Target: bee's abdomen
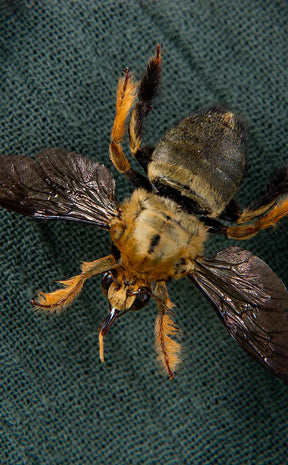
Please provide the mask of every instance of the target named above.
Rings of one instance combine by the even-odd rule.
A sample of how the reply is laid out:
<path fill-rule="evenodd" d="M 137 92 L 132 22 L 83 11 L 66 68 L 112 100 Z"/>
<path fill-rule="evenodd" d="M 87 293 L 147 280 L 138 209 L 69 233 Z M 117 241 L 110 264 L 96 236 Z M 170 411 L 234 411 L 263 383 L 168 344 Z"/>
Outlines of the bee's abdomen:
<path fill-rule="evenodd" d="M 244 138 L 244 127 L 239 118 L 226 110 L 220 109 L 212 109 L 202 113 L 186 118 L 168 132 L 155 148 L 148 169 L 148 175 L 150 180 L 161 195 L 166 195 L 173 198 L 181 204 L 191 204 L 191 209 L 198 213 L 205 214 L 212 217 L 216 217 L 222 212 L 233 196 L 239 185 L 244 168 L 245 161 Z"/>

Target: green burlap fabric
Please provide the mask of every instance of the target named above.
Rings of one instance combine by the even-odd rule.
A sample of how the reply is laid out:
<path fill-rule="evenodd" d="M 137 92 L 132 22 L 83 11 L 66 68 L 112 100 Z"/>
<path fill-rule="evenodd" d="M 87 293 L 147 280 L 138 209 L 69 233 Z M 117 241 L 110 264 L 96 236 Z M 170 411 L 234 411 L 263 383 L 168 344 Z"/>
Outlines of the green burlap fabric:
<path fill-rule="evenodd" d="M 41 223 L 2 210 L 0 214 L 1 300 L 1 427 L 0 463 L 12 465 L 73 464 L 163 464 L 168 465 L 213 464 L 287 464 L 288 398 L 286 385 L 259 366 L 230 338 L 211 306 L 187 279 L 169 285 L 171 300 L 176 303 L 175 320 L 182 330 L 183 362 L 174 383 L 159 374 L 153 350 L 153 327 L 157 310 L 153 301 L 144 311 L 124 317 L 113 327 L 105 342 L 106 363 L 101 365 L 98 358 L 98 327 L 108 309 L 99 287 L 100 279 L 90 280 L 75 303 L 61 315 L 46 317 L 33 311 L 29 301 L 39 290 L 55 290 L 55 281 L 78 273 L 81 260 L 91 261 L 106 254 L 109 249 L 109 234 L 91 226 L 61 222 Z M 220 102 L 245 115 L 249 140 L 247 174 L 238 196 L 243 206 L 266 185 L 274 169 L 287 161 L 287 40 L 288 6 L 286 1 L 216 0 L 103 1 L 89 0 L 0 0 L 0 152 L 33 156 L 43 147 L 64 147 L 105 163 L 117 179 L 117 196 L 120 201 L 132 190 L 127 181 L 116 173 L 108 159 L 109 136 L 113 120 L 116 85 L 119 74 L 127 65 L 139 77 L 157 42 L 163 43 L 163 90 L 146 123 L 145 143 L 155 143 L 168 128 L 195 109 Z M 244 246 L 262 257 L 287 284 L 287 219 L 275 230 L 264 231 Z M 228 241 L 212 236 L 205 253 L 211 255 L 227 245 Z"/>

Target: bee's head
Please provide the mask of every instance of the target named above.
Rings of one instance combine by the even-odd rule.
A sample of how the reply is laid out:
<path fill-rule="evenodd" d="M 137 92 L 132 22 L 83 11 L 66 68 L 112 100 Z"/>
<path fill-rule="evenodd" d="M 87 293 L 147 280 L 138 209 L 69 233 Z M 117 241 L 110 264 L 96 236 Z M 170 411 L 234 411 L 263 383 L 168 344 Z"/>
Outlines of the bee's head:
<path fill-rule="evenodd" d="M 100 359 L 103 360 L 103 337 L 107 332 L 116 318 L 117 318 L 129 311 L 138 311 L 145 307 L 149 302 L 151 294 L 151 286 L 144 282 L 131 279 L 123 267 L 119 267 L 107 272 L 104 274 L 101 282 L 101 286 L 103 293 L 109 301 L 110 309 L 109 313 L 102 323 L 99 336 L 100 342 Z"/>
<path fill-rule="evenodd" d="M 121 311 L 119 312 L 136 311 L 142 309 L 149 301 L 152 288 L 142 281 L 132 279 L 127 274 L 126 270 L 122 267 L 117 267 L 119 268 L 106 272 L 103 276 L 101 284 L 103 293 L 107 297 L 111 307 Z"/>

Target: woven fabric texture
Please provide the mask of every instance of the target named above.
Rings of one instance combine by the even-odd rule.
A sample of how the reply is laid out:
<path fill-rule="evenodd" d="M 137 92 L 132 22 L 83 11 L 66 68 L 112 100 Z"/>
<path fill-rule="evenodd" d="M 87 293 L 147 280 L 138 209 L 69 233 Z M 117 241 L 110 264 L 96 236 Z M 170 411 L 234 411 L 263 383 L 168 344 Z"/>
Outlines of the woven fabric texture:
<path fill-rule="evenodd" d="M 76 302 L 61 315 L 46 316 L 33 310 L 29 301 L 39 290 L 55 290 L 55 281 L 78 273 L 80 261 L 91 261 L 109 253 L 109 234 L 92 226 L 60 222 L 37 222 L 1 209 L 0 216 L 1 393 L 0 463 L 4 465 L 88 464 L 179 465 L 201 464 L 262 465 L 287 463 L 288 397 L 286 385 L 259 366 L 231 339 L 211 306 L 191 283 L 185 279 L 169 284 L 170 297 L 175 304 L 175 321 L 182 331 L 183 362 L 173 383 L 162 376 L 155 363 L 153 328 L 157 310 L 153 302 L 144 310 L 119 320 L 105 338 L 105 364 L 100 364 L 98 354 L 98 328 L 107 311 L 107 303 L 100 290 L 100 278 L 89 281 Z M 145 125 L 145 143 L 155 144 L 167 129 L 194 110 L 217 103 L 225 103 L 246 118 L 248 159 L 245 179 L 237 197 L 243 206 L 247 205 L 269 180 L 275 168 L 286 162 L 288 157 L 287 84 L 287 40 L 288 6 L 286 1 L 244 0 L 178 0 L 99 1 L 95 0 L 0 0 L 0 154 L 34 155 L 43 147 L 64 147 L 106 164 L 117 181 L 117 198 L 122 201 L 132 190 L 127 181 L 112 168 L 108 155 L 109 137 L 113 121 L 117 80 L 126 66 L 139 78 L 157 43 L 161 43 L 163 52 L 163 78 L 161 92 Z M 275 230 L 267 230 L 244 244 L 237 243 L 263 258 L 287 284 L 288 224 L 285 219 Z M 212 236 L 204 252 L 208 256 L 228 245 L 228 241 Z"/>

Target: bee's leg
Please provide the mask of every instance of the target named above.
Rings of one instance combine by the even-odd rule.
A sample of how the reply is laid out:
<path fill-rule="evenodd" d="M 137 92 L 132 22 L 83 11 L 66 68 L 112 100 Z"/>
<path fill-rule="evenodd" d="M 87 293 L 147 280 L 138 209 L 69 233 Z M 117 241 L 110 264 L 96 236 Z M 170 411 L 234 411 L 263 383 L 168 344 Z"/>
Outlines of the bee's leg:
<path fill-rule="evenodd" d="M 288 165 L 281 168 L 272 181 L 267 187 L 265 192 L 261 193 L 239 216 L 237 220 L 237 225 L 228 227 L 226 232 L 228 237 L 238 239 L 247 239 L 256 234 L 259 230 L 274 226 L 283 218 L 288 215 Z"/>
<path fill-rule="evenodd" d="M 134 187 L 143 187 L 151 191 L 151 185 L 147 178 L 133 169 L 125 155 L 122 148 L 122 140 L 124 136 L 126 120 L 135 100 L 137 84 L 132 79 L 128 69 L 127 68 L 124 78 L 119 79 L 116 102 L 116 114 L 111 134 L 111 141 L 109 149 L 110 157 L 111 160 L 118 171 L 126 175 Z"/>
<path fill-rule="evenodd" d="M 208 228 L 208 232 L 211 233 L 225 235 L 226 237 L 226 234 L 227 226 L 226 226 L 218 220 L 216 220 L 216 219 L 203 216 L 199 217 L 199 218 Z"/>
<path fill-rule="evenodd" d="M 232 222 L 236 222 L 239 218 L 241 214 L 240 207 L 240 206 L 236 199 L 232 198 L 221 214 L 220 217 L 221 220 L 226 220 Z"/>
<path fill-rule="evenodd" d="M 72 277 L 64 281 L 59 281 L 63 288 L 50 293 L 40 293 L 37 300 L 31 300 L 34 306 L 46 309 L 52 312 L 65 306 L 70 304 L 77 296 L 80 292 L 86 280 L 94 276 L 105 272 L 111 269 L 115 263 L 115 258 L 111 255 L 99 259 L 92 262 L 83 262 L 81 267 L 82 273 Z"/>
<path fill-rule="evenodd" d="M 156 55 L 149 60 L 147 68 L 139 84 L 137 96 L 138 100 L 131 114 L 129 124 L 129 136 L 130 148 L 132 153 L 145 170 L 150 160 L 151 155 L 154 149 L 154 147 L 149 146 L 141 147 L 144 122 L 144 119 L 152 108 L 152 101 L 158 95 L 161 77 L 161 62 L 160 45 L 157 45 Z"/>
<path fill-rule="evenodd" d="M 239 224 L 232 226 L 227 227 L 226 232 L 227 237 L 235 239 L 248 239 L 257 233 L 260 229 L 265 229 L 271 226 L 275 226 L 281 219 L 288 215 L 288 197 L 287 197 L 280 201 L 275 204 L 275 202 L 269 205 L 264 206 L 260 208 L 255 211 L 250 211 L 244 210 L 238 221 Z M 248 224 L 242 224 L 244 223 L 250 223 Z"/>
<path fill-rule="evenodd" d="M 170 378 L 173 379 L 175 369 L 180 361 L 180 357 L 181 345 L 171 337 L 175 336 L 179 331 L 167 312 L 172 308 L 173 305 L 170 300 L 168 295 L 165 282 L 160 281 L 155 285 L 154 296 L 156 297 L 159 313 L 155 325 L 155 346 L 160 364 L 168 373 Z"/>

